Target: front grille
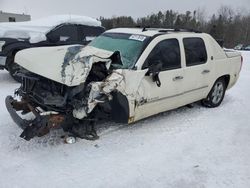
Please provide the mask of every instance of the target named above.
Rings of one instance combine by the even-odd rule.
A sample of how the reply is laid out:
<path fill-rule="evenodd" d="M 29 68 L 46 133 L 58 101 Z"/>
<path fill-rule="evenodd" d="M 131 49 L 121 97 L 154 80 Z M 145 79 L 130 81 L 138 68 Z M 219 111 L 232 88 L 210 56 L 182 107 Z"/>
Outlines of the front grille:
<path fill-rule="evenodd" d="M 27 77 L 23 77 L 22 80 L 22 82 L 21 87 L 23 92 L 28 94 L 31 93 L 32 93 L 32 91 L 37 83 L 37 80 L 28 78 Z"/>
<path fill-rule="evenodd" d="M 19 95 L 26 98 L 29 98 L 29 100 L 47 109 L 53 109 L 53 110 L 57 109 L 58 111 L 62 110 L 66 108 L 67 96 L 67 86 L 39 76 L 35 77 L 28 76 L 24 76 L 23 78 L 22 76 L 22 83 L 20 88 L 18 92 Z"/>

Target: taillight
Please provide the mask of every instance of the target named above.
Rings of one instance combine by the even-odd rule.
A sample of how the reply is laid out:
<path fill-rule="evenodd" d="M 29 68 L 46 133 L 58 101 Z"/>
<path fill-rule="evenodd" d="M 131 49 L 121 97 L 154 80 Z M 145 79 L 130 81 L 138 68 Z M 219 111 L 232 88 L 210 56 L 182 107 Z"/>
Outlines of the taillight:
<path fill-rule="evenodd" d="M 241 56 L 241 62 L 240 71 L 241 71 L 243 63 L 243 56 Z"/>

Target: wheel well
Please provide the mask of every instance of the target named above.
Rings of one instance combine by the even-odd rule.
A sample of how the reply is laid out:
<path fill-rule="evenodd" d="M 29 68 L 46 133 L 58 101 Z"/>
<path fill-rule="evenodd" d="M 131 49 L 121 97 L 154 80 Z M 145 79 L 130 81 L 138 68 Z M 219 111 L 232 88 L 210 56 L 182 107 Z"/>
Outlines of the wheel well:
<path fill-rule="evenodd" d="M 128 123 L 129 115 L 129 104 L 126 96 L 122 94 L 119 92 L 112 92 L 113 100 L 111 100 L 111 117 L 115 122 L 120 123 Z"/>
<path fill-rule="evenodd" d="M 230 79 L 230 75 L 224 75 L 219 78 L 217 79 L 224 79 L 226 87 L 227 89 Z"/>
<path fill-rule="evenodd" d="M 8 54 L 7 59 L 7 65 L 6 63 L 7 66 L 6 67 L 8 71 L 8 64 L 13 62 L 11 62 L 12 58 L 15 58 L 14 57 L 18 51 L 22 50 L 20 49 L 16 49 L 14 50 Z M 15 59 L 13 59 L 13 60 L 14 60 Z"/>
<path fill-rule="evenodd" d="M 15 56 L 15 54 L 19 51 L 23 49 L 14 49 L 10 52 L 9 52 L 8 56 Z"/>

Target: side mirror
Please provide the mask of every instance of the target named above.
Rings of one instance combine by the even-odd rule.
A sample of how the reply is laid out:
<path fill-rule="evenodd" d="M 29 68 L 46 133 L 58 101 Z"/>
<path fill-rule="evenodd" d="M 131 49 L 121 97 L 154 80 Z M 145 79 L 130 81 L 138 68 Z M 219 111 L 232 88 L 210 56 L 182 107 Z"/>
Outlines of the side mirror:
<path fill-rule="evenodd" d="M 149 63 L 148 72 L 147 71 L 146 75 L 152 75 L 152 80 L 154 83 L 155 81 L 158 87 L 162 86 L 161 85 L 161 82 L 159 78 L 159 74 L 162 69 L 163 65 L 164 64 L 160 61 L 158 60 L 156 61 L 151 61 L 153 62 Z"/>
<path fill-rule="evenodd" d="M 149 71 L 147 72 L 152 73 L 158 73 L 162 70 L 162 66 L 163 66 L 161 61 L 157 60 L 158 61 L 154 61 L 150 63 L 149 64 Z"/>

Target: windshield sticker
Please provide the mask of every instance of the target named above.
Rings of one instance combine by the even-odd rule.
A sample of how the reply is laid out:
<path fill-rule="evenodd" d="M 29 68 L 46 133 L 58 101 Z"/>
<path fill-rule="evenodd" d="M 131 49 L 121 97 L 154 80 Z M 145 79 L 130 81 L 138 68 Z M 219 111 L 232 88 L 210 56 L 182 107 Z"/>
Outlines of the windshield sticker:
<path fill-rule="evenodd" d="M 131 35 L 129 38 L 129 39 L 134 40 L 141 41 L 142 42 L 147 38 L 145 36 L 139 35 Z"/>

